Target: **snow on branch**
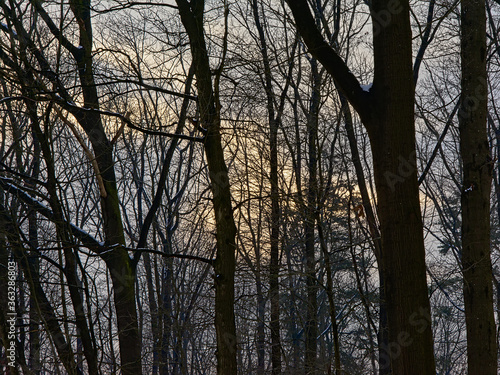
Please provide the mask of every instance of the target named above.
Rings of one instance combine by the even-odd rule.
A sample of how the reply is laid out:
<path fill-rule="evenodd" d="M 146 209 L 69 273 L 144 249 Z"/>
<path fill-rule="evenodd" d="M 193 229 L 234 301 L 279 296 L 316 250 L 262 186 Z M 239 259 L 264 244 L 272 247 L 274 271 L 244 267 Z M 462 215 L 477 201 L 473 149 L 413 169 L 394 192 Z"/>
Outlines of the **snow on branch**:
<path fill-rule="evenodd" d="M 2 30 L 8 33 L 11 33 L 14 38 L 17 39 L 17 35 L 16 31 L 11 28 L 6 24 L 2 22 L 0 22 L 0 30 Z"/>
<path fill-rule="evenodd" d="M 0 177 L 0 186 L 5 190 L 14 195 L 37 212 L 52 222 L 55 221 L 55 216 L 51 209 L 46 206 L 41 202 L 13 184 L 10 179 L 4 177 Z M 71 223 L 68 223 L 72 234 L 86 247 L 99 253 L 103 250 L 104 244 L 82 229 Z"/>

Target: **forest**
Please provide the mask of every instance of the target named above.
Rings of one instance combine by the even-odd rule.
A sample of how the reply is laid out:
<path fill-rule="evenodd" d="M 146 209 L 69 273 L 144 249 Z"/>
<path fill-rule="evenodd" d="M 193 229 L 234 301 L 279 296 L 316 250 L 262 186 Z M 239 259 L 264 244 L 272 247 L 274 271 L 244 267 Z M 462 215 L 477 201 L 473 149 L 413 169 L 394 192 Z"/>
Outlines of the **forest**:
<path fill-rule="evenodd" d="M 0 0 L 0 373 L 7 374 L 235 375 L 240 374 L 430 375 L 439 374 L 498 375 L 500 309 L 500 0 Z"/>

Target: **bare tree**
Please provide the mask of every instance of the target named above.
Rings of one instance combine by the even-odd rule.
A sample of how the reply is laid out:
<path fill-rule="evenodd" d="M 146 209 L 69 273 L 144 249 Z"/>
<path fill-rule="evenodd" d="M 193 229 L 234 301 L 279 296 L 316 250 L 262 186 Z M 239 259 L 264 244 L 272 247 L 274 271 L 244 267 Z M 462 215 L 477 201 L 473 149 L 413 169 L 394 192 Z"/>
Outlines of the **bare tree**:
<path fill-rule="evenodd" d="M 468 373 L 472 373 L 497 374 L 497 349 L 496 330 L 493 306 L 493 286 L 490 250 L 490 199 L 493 163 L 489 150 L 487 130 L 488 94 L 486 64 L 487 55 L 486 44 L 486 9 L 484 1 L 475 1 L 461 0 L 461 67 L 462 71 L 461 84 L 461 104 L 459 114 L 460 138 L 460 153 L 463 165 L 463 175 L 461 195 L 462 219 L 462 262 L 465 314 L 467 330 L 467 345 Z"/>
<path fill-rule="evenodd" d="M 312 54 L 322 63 L 335 80 L 340 89 L 360 116 L 369 133 L 372 149 L 383 255 L 379 265 L 383 269 L 389 333 L 389 344 L 386 353 L 394 373 L 418 372 L 424 374 L 433 374 L 435 370 L 430 315 L 430 305 L 427 292 L 424 243 L 416 170 L 414 111 L 414 88 L 411 64 L 412 49 L 408 2 L 372 1 L 370 9 L 373 19 L 374 81 L 370 88 L 364 89 L 333 48 L 326 43 L 316 25 L 306 1 L 289 1 L 297 28 Z M 380 25 L 380 16 L 384 14 L 384 24 Z"/>
<path fill-rule="evenodd" d="M 215 298 L 215 324 L 217 336 L 217 373 L 222 374 L 237 374 L 237 342 L 234 312 L 234 281 L 235 273 L 236 229 L 233 214 L 228 172 L 222 147 L 220 128 L 221 124 L 220 111 L 221 105 L 218 93 L 220 77 L 224 64 L 227 42 L 225 38 L 224 43 L 222 60 L 217 70 L 214 84 L 212 81 L 212 73 L 205 41 L 203 17 L 205 4 L 203 0 L 176 0 L 181 18 L 189 37 L 198 93 L 198 101 L 200 117 L 196 120 L 206 131 L 204 144 L 210 178 L 216 226 L 217 253 L 214 264 L 216 293 Z M 227 14 L 225 26 L 227 36 Z M 226 5 L 226 15 L 228 10 Z"/>

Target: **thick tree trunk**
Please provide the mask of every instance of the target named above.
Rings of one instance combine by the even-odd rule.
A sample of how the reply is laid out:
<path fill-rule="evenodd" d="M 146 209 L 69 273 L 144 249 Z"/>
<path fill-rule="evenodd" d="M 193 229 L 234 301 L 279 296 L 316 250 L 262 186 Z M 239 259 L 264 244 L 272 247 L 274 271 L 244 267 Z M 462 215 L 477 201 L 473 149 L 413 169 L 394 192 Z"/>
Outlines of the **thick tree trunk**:
<path fill-rule="evenodd" d="M 374 54 L 374 83 L 368 92 L 362 89 L 358 81 L 335 51 L 325 42 L 315 24 L 306 1 L 287 1 L 292 10 L 297 27 L 312 54 L 322 63 L 335 80 L 339 88 L 358 112 L 369 133 L 372 149 L 375 181 L 376 185 L 382 249 L 379 265 L 382 269 L 388 319 L 389 343 L 385 351 L 386 362 L 390 363 L 393 374 L 435 374 L 430 309 L 426 280 L 425 254 L 416 167 L 414 116 L 414 90 L 412 66 L 412 43 L 408 1 L 395 2 L 391 0 L 373 0 L 371 9 L 373 24 Z"/>
<path fill-rule="evenodd" d="M 461 106 L 459 114 L 460 140 L 460 148 L 463 165 L 463 185 L 461 197 L 462 217 L 462 266 L 464 281 L 464 297 L 467 337 L 468 374 L 497 374 L 497 353 L 496 330 L 493 306 L 493 287 L 490 242 L 490 199 L 493 163 L 489 151 L 487 132 L 487 101 L 486 42 L 486 8 L 484 0 L 461 0 L 461 36 L 462 86 Z"/>
<path fill-rule="evenodd" d="M 414 118 L 414 88 L 412 66 L 412 49 L 408 2 L 402 2 L 397 8 L 391 7 L 392 1 L 373 1 L 375 76 L 372 89 L 373 99 L 371 119 L 365 120 L 371 141 L 380 225 L 382 254 L 380 263 L 385 291 L 389 335 L 388 348 L 382 348 L 394 374 L 435 374 L 430 309 L 426 279 L 425 254 L 417 175 Z M 377 17 L 387 12 L 391 13 L 391 22 L 384 27 L 377 25 Z"/>
<path fill-rule="evenodd" d="M 433 346 L 432 342 L 430 308 L 427 290 L 424 245 L 415 165 L 416 165 L 415 153 L 410 150 L 415 147 L 411 139 L 403 141 L 403 134 L 395 138 L 388 135 L 371 140 L 374 159 L 374 175 L 377 188 L 378 208 L 383 252 L 380 263 L 385 290 L 389 337 L 387 347 L 382 349 L 380 366 L 385 366 L 390 363 L 393 374 L 434 374 Z M 413 167 L 412 173 L 395 183 L 387 176 L 398 176 L 399 171 L 408 174 Z M 407 138 L 412 138 L 414 134 L 412 126 L 406 129 Z M 403 121 L 392 124 L 402 127 Z M 391 126 L 387 122 L 384 126 Z M 406 173 L 403 168 L 408 168 Z"/>

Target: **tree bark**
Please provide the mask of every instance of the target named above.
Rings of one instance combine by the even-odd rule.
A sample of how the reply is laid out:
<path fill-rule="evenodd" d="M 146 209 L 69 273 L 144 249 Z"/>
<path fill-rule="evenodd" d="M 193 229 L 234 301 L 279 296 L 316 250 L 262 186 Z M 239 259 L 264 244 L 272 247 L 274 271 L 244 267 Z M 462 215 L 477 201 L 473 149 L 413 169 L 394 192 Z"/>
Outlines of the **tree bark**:
<path fill-rule="evenodd" d="M 101 177 L 104 185 L 105 193 L 101 192 L 101 202 L 106 246 L 116 246 L 112 251 L 106 252 L 102 257 L 109 270 L 113 285 L 114 303 L 117 316 L 117 321 L 122 374 L 142 374 L 141 351 L 141 339 L 139 333 L 135 300 L 135 264 L 128 255 L 128 251 L 124 248 L 125 240 L 118 195 L 113 157 L 113 148 L 105 133 L 100 114 L 90 109 L 99 109 L 99 100 L 93 72 L 92 46 L 93 40 L 90 10 L 90 0 L 71 0 L 70 5 L 79 26 L 80 47 L 75 50 L 70 50 L 77 63 L 82 92 L 86 110 L 74 110 L 73 113 L 88 136 L 92 145 Z"/>
<path fill-rule="evenodd" d="M 345 123 L 345 127 L 351 151 L 352 159 L 355 169 L 357 182 L 368 227 L 373 243 L 374 251 L 377 261 L 380 262 L 382 251 L 380 232 L 374 210 L 370 199 L 356 140 L 351 113 L 348 102 L 342 94 L 340 94 Z M 379 281 L 379 329 L 377 333 L 377 337 L 379 348 L 379 375 L 387 375 L 391 374 L 390 363 L 384 361 L 385 352 L 382 348 L 387 347 L 389 343 L 388 338 L 387 315 L 385 300 L 385 292 L 383 272 L 381 267 L 378 267 Z"/>
<path fill-rule="evenodd" d="M 316 26 L 306 1 L 296 1 L 289 0 L 288 4 L 292 10 L 297 27 L 310 51 L 325 67 L 334 79 L 339 88 L 359 114 L 369 134 L 372 150 L 375 182 L 377 192 L 382 254 L 379 265 L 383 271 L 383 284 L 385 288 L 389 336 L 389 344 L 382 359 L 390 363 L 393 374 L 435 374 L 429 298 L 427 290 L 424 241 L 416 169 L 414 114 L 414 90 L 412 66 L 412 43 L 408 1 L 374 0 L 372 4 L 374 51 L 374 83 L 369 91 L 363 90 L 358 81 L 335 51 L 326 43 Z"/>
<path fill-rule="evenodd" d="M 267 107 L 269 126 L 269 141 L 270 159 L 269 168 L 271 196 L 271 220 L 269 279 L 269 296 L 271 308 L 270 317 L 271 354 L 272 374 L 275 375 L 281 374 L 281 340 L 280 335 L 279 268 L 279 241 L 280 219 L 280 210 L 278 184 L 278 144 L 277 140 L 279 123 L 282 110 L 282 106 L 275 112 L 274 98 L 274 94 L 272 86 L 272 78 L 266 38 L 265 37 L 264 28 L 261 23 L 258 8 L 258 1 L 252 0 L 252 7 L 257 30 L 258 32 L 264 68 L 264 88 L 266 93 Z M 287 79 L 282 99 L 286 93 L 290 79 Z"/>
<path fill-rule="evenodd" d="M 49 202 L 53 213 L 57 236 L 62 246 L 62 250 L 64 254 L 65 264 L 63 271 L 68 283 L 68 288 L 75 315 L 76 326 L 79 332 L 88 368 L 87 370 L 89 374 L 98 374 L 98 357 L 96 349 L 92 343 L 84 309 L 84 304 L 80 290 L 80 282 L 78 279 L 76 258 L 73 246 L 74 242 L 71 237 L 71 230 L 69 224 L 64 218 L 63 208 L 57 194 L 57 180 L 53 154 L 51 148 L 50 141 L 47 136 L 42 130 L 37 116 L 36 107 L 31 106 L 31 102 L 26 99 L 26 103 L 31 121 L 32 129 L 35 137 L 39 143 L 42 156 L 45 162 L 47 176 L 46 187 L 49 197 Z M 33 273 L 32 282 L 35 286 L 39 280 L 39 276 Z M 36 269 L 36 263 L 31 266 Z"/>
<path fill-rule="evenodd" d="M 83 375 L 82 370 L 76 365 L 75 356 L 70 344 L 66 340 L 65 335 L 61 329 L 58 318 L 54 312 L 55 311 L 40 283 L 36 284 L 30 275 L 35 274 L 36 270 L 34 266 L 29 260 L 23 247 L 15 224 L 13 220 L 8 214 L 4 206 L 0 204 L 0 227 L 5 228 L 4 234 L 11 248 L 12 254 L 22 270 L 29 285 L 30 292 L 37 301 L 37 308 L 41 318 L 43 319 L 48 332 L 56 350 L 59 358 L 67 373 L 71 375 Z"/>
<path fill-rule="evenodd" d="M 497 353 L 496 330 L 493 306 L 493 286 L 490 243 L 490 199 L 493 163 L 489 151 L 487 132 L 487 107 L 488 103 L 487 86 L 486 55 L 486 6 L 484 0 L 461 0 L 461 64 L 462 73 L 461 84 L 462 90 L 459 117 L 460 139 L 460 150 L 463 167 L 463 185 L 461 197 L 462 217 L 462 266 L 464 281 L 464 298 L 467 338 L 468 374 L 497 374 Z"/>
<path fill-rule="evenodd" d="M 204 0 L 199 0 L 176 0 L 183 25 L 188 33 L 195 72 L 198 92 L 198 101 L 201 126 L 207 130 L 205 137 L 205 152 L 211 184 L 212 199 L 215 216 L 217 252 L 214 264 L 215 274 L 215 322 L 217 345 L 217 373 L 223 375 L 237 374 L 237 342 L 234 311 L 234 293 L 235 257 L 236 245 L 235 241 L 236 231 L 232 207 L 228 171 L 224 158 L 220 128 L 221 123 L 220 114 L 220 106 L 217 93 L 218 88 L 216 84 L 212 87 L 212 75 L 203 30 Z"/>
<path fill-rule="evenodd" d="M 318 135 L 318 117 L 320 102 L 320 92 L 321 78 L 319 73 L 316 59 L 311 59 L 312 83 L 312 92 L 310 100 L 310 107 L 307 115 L 308 137 L 308 178 L 307 195 L 304 221 L 306 273 L 307 308 L 305 326 L 305 370 L 306 374 L 317 374 L 319 370 L 317 366 L 317 341 L 318 333 L 317 302 L 318 284 L 316 276 L 315 237 L 315 221 L 316 223 L 318 185 L 317 176 L 317 161 L 318 157 L 316 148 Z"/>
<path fill-rule="evenodd" d="M 34 296 L 30 294 L 29 307 L 30 322 L 29 325 L 29 365 L 35 375 L 41 374 L 41 367 L 40 348 L 41 344 L 40 331 L 40 319 L 37 312 L 36 303 Z M 32 211 L 29 215 L 29 240 L 31 249 L 36 249 L 39 247 L 38 234 L 38 223 L 36 211 Z M 33 133 L 34 150 L 32 178 L 38 179 L 40 167 L 40 146 L 35 134 Z M 33 257 L 33 267 L 35 271 L 35 275 L 31 275 L 34 280 L 34 283 L 39 283 L 39 276 L 40 262 L 38 257 Z"/>
<path fill-rule="evenodd" d="M 320 216 L 318 213 L 315 221 L 317 222 L 318 236 L 320 241 L 320 245 L 323 255 L 325 264 L 327 283 L 326 292 L 328 300 L 331 325 L 331 329 L 333 334 L 334 362 L 335 375 L 342 375 L 341 369 L 340 348 L 338 325 L 336 318 L 337 314 L 335 304 L 334 294 L 333 275 L 331 267 L 330 254 L 329 254 L 323 231 L 323 227 Z M 331 370 L 330 366 L 328 370 Z"/>

